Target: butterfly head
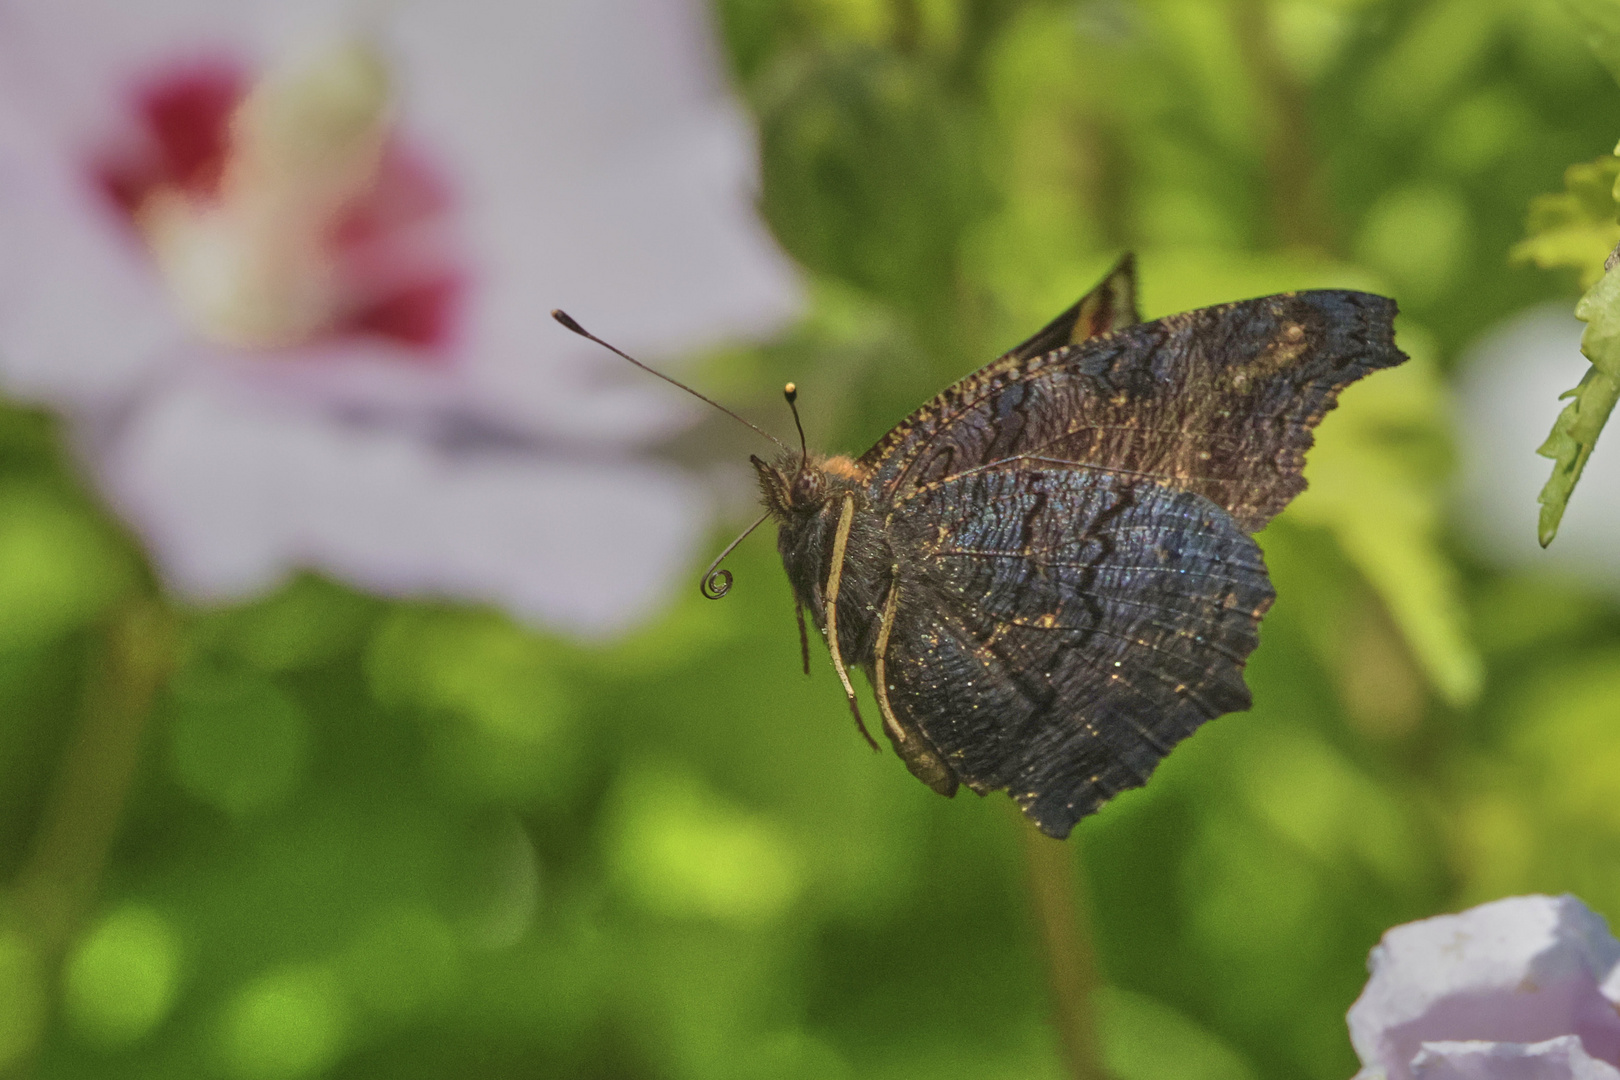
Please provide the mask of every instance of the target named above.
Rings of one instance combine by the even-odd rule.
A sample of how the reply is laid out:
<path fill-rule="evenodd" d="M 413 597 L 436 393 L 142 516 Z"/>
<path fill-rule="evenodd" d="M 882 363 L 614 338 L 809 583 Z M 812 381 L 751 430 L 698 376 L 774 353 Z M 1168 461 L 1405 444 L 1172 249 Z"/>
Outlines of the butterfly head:
<path fill-rule="evenodd" d="M 757 472 L 765 505 L 775 517 L 783 519 L 799 514 L 818 512 L 828 497 L 827 477 L 819 462 L 812 461 L 802 454 L 791 453 L 782 456 L 773 464 L 753 455 L 750 459 Z"/>
<path fill-rule="evenodd" d="M 784 397 L 792 413 L 800 442 L 799 454 L 783 453 L 773 465 L 753 455 L 750 459 L 758 474 L 764 501 L 771 514 L 781 520 L 800 514 L 817 512 L 826 501 L 828 484 L 820 462 L 812 462 L 806 446 L 804 431 L 796 406 L 797 386 L 790 381 L 784 388 Z"/>
<path fill-rule="evenodd" d="M 765 506 L 777 520 L 816 515 L 842 492 L 861 490 L 869 480 L 869 473 L 861 464 L 845 456 L 820 457 L 795 453 L 782 454 L 773 464 L 753 455 L 750 459 L 757 473 Z"/>

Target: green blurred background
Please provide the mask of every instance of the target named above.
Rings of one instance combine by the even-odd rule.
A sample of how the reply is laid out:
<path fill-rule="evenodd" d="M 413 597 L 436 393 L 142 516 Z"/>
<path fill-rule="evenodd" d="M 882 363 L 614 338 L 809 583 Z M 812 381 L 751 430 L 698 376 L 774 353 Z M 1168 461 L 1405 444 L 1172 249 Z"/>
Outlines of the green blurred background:
<path fill-rule="evenodd" d="M 1394 294 L 1410 364 L 1354 388 L 1322 426 L 1306 493 L 1260 537 L 1280 596 L 1248 669 L 1255 709 L 1214 722 L 1174 753 L 1151 782 L 1082 824 L 1069 844 L 1103 983 L 1094 1000 L 1102 1056 L 1119 1080 L 1342 1080 L 1356 1070 L 1342 1016 L 1365 980 L 1365 954 L 1389 925 L 1510 893 L 1574 890 L 1598 911 L 1620 916 L 1620 606 L 1577 582 L 1481 566 L 1449 525 L 1449 385 L 1466 344 L 1509 313 L 1548 299 L 1575 301 L 1578 277 L 1511 263 L 1532 196 L 1562 189 L 1565 166 L 1606 154 L 1620 134 L 1620 92 L 1555 0 L 719 0 L 726 62 L 762 133 L 764 216 L 811 282 L 810 314 L 776 343 L 710 357 L 691 377 L 715 396 L 779 421 L 777 387 L 796 379 L 813 445 L 858 452 L 930 394 L 1034 330 L 1088 287 L 1125 248 L 1137 251 L 1147 316 L 1289 288 L 1350 285 Z M 769 540 L 750 540 L 731 559 L 738 586 L 722 604 L 686 597 L 625 641 L 590 647 L 537 633 L 488 610 L 384 601 L 311 577 L 235 610 L 157 611 L 143 558 L 73 472 L 51 417 L 0 407 L 0 880 L 19 882 L 0 932 L 0 1065 L 31 1056 L 37 1077 L 513 1077 L 1058 1078 L 1063 1071 L 1025 879 L 1020 820 L 1005 798 L 941 800 L 856 738 L 824 660 L 801 676 L 790 594 Z M 85 718 L 116 717 L 141 678 L 160 679 L 153 721 L 115 845 L 80 925 L 62 928 L 59 986 L 28 917 L 53 905 L 22 880 L 56 774 Z M 178 661 L 165 679 L 129 635 L 171 625 Z"/>

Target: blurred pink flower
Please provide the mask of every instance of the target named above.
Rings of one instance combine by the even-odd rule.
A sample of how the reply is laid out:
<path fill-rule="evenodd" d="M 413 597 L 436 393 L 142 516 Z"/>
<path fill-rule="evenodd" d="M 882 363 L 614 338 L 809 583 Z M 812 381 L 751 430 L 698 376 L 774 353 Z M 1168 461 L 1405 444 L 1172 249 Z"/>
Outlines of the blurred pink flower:
<path fill-rule="evenodd" d="M 1423 1080 L 1620 1080 L 1620 1072 L 1607 1063 L 1587 1055 L 1579 1037 L 1568 1035 L 1532 1044 L 1479 1041 L 1427 1043 L 1413 1061 L 1412 1073 Z"/>
<path fill-rule="evenodd" d="M 1390 929 L 1369 956 L 1370 982 L 1348 1013 L 1351 1040 L 1364 1066 L 1357 1080 L 1620 1080 L 1620 946 L 1603 920 L 1572 896 L 1510 898 Z"/>
<path fill-rule="evenodd" d="M 690 420 L 690 406 L 550 322 L 548 309 L 563 306 L 625 348 L 655 361 L 780 326 L 798 304 L 794 275 L 753 214 L 753 136 L 725 89 L 699 0 L 567 0 L 538 4 L 426 0 L 401 6 L 365 45 L 315 0 L 0 0 L 0 388 L 63 411 L 107 496 L 144 538 L 168 581 L 202 599 L 248 595 L 305 566 L 390 594 L 440 594 L 496 602 L 529 619 L 589 633 L 614 630 L 648 609 L 688 564 L 711 509 L 701 485 L 644 449 Z"/>

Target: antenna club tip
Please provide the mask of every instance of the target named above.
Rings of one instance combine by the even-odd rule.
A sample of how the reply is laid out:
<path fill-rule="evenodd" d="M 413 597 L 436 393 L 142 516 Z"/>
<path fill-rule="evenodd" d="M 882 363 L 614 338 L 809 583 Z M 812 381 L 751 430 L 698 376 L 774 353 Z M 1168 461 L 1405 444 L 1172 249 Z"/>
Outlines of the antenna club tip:
<path fill-rule="evenodd" d="M 783 392 L 785 397 L 790 403 L 796 400 L 797 392 L 797 388 L 795 382 L 789 382 L 785 384 Z"/>
<path fill-rule="evenodd" d="M 553 309 L 550 314 L 555 320 L 569 330 L 581 336 L 589 336 L 588 332 L 575 320 L 565 312 L 560 309 Z"/>

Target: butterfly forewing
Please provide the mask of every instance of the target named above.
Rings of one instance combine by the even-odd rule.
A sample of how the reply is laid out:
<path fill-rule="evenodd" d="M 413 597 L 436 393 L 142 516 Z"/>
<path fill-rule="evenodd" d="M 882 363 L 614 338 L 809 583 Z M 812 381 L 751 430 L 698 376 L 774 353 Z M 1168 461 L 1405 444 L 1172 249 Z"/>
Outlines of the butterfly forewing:
<path fill-rule="evenodd" d="M 1034 335 L 1006 354 L 1002 359 L 1027 360 L 1081 341 L 1141 322 L 1137 305 L 1134 257 L 1128 253 L 1096 287 Z"/>
<path fill-rule="evenodd" d="M 917 411 L 861 459 L 870 472 L 869 497 L 874 506 L 899 506 L 934 484 L 976 470 L 1070 467 L 1199 492 L 1229 512 L 1245 530 L 1256 531 L 1305 486 L 1301 473 L 1313 426 L 1335 402 L 1339 389 L 1377 368 L 1392 366 L 1405 358 L 1392 342 L 1393 301 L 1346 291 L 1319 291 L 1266 297 L 1127 326 L 1037 356 L 1016 351 L 966 378 Z"/>

